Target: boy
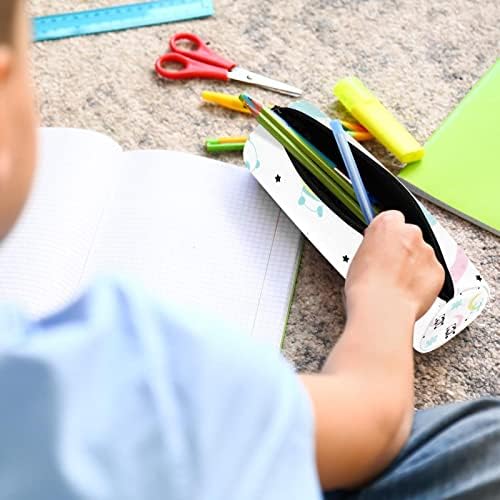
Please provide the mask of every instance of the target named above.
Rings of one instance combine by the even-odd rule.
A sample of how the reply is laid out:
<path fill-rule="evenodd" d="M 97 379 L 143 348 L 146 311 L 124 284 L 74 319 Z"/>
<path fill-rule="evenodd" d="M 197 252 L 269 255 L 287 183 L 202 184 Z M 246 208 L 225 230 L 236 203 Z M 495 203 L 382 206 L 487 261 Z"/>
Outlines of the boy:
<path fill-rule="evenodd" d="M 426 311 L 442 287 L 443 271 L 417 227 L 406 224 L 400 212 L 385 212 L 372 223 L 353 262 L 346 283 L 347 326 L 320 374 L 297 377 L 279 355 L 242 338 L 223 333 L 212 320 L 184 314 L 148 299 L 142 291 L 109 281 L 99 282 L 68 308 L 42 321 L 30 322 L 19 310 L 0 304 L 0 498 L 16 499 L 308 499 L 321 498 L 321 490 L 331 490 L 327 498 L 498 498 L 500 487 L 500 407 L 497 400 L 489 399 L 419 412 L 413 417 L 413 366 L 411 338 L 414 321 Z M 6 237 L 27 198 L 35 161 L 35 124 L 33 100 L 27 68 L 28 30 L 21 0 L 0 0 L 0 238 Z"/>

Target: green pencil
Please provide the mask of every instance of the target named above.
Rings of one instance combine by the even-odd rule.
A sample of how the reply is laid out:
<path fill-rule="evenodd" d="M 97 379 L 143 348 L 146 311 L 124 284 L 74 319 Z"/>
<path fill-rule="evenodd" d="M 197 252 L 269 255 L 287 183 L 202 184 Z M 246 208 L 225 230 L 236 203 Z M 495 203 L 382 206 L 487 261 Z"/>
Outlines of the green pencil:
<path fill-rule="evenodd" d="M 261 113 L 265 116 L 288 136 L 293 143 L 300 149 L 328 175 L 336 183 L 357 203 L 357 200 L 352 185 L 337 169 L 334 163 L 319 151 L 308 141 L 290 128 L 283 119 L 282 119 L 271 110 L 263 107 Z"/>
<path fill-rule="evenodd" d="M 271 123 L 266 116 L 258 115 L 257 120 L 278 142 L 284 146 L 287 151 L 293 156 L 308 170 L 360 220 L 364 222 L 362 213 L 358 204 L 320 168 L 300 149 L 284 134 L 282 130 L 277 128 L 274 123 Z"/>
<path fill-rule="evenodd" d="M 244 93 L 240 97 L 247 105 L 262 126 L 293 156 L 312 174 L 361 221 L 365 222 L 362 213 L 353 191 L 352 186 L 335 168 L 332 162 L 326 161 L 326 157 L 320 156 L 319 152 L 315 151 L 305 143 L 278 117 L 270 110 L 265 109 Z"/>

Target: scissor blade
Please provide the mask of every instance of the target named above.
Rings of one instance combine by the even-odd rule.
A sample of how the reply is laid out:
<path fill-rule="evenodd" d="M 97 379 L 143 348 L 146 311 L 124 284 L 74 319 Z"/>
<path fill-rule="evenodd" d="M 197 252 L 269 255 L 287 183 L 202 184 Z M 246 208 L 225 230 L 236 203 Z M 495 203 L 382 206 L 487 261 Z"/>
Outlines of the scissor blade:
<path fill-rule="evenodd" d="M 239 67 L 234 67 L 228 74 L 229 79 L 255 85 L 274 91 L 294 97 L 298 97 L 302 94 L 302 90 L 284 83 L 244 69 Z"/>

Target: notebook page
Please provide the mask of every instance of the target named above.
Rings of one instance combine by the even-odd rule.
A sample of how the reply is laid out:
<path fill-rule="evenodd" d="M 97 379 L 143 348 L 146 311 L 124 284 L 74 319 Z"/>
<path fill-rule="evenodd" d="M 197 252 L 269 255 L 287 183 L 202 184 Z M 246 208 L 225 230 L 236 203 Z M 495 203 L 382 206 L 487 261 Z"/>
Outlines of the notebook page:
<path fill-rule="evenodd" d="M 85 274 L 85 283 L 101 272 L 116 273 L 136 279 L 162 299 L 207 312 L 220 318 L 233 329 L 264 339 L 277 347 L 280 343 L 287 315 L 300 248 L 300 234 L 246 169 L 183 153 L 159 151 L 137 151 L 123 154 L 122 174 L 115 185 L 114 198 L 104 216 Z"/>
<path fill-rule="evenodd" d="M 0 245 L 0 300 L 18 304 L 28 313 L 36 317 L 57 309 L 71 298 L 77 290 L 102 212 L 108 198 L 111 185 L 115 175 L 115 165 L 120 156 L 120 147 L 106 136 L 88 131 L 72 129 L 40 129 L 40 152 L 37 171 L 30 199 L 13 232 Z"/>
<path fill-rule="evenodd" d="M 267 339 L 274 344 L 279 345 L 282 341 L 294 290 L 300 260 L 302 245 L 301 233 L 284 212 L 280 211 L 278 215 L 278 222 L 269 259 L 253 330 L 255 336 Z"/>

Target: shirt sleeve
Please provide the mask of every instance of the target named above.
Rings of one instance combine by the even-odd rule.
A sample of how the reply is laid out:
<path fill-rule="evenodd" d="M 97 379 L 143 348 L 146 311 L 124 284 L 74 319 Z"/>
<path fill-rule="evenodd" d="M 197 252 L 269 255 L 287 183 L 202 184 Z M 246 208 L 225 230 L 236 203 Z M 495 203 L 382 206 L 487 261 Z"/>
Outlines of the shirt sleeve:
<path fill-rule="evenodd" d="M 140 289 L 109 281 L 99 282 L 70 307 L 37 323 L 18 318 L 11 322 L 9 335 L 13 340 L 0 350 L 0 498 L 19 499 L 169 499 L 173 500 L 270 499 L 313 499 L 321 497 L 314 456 L 313 419 L 309 400 L 297 377 L 279 353 L 237 333 L 227 331 L 210 317 L 152 301 Z"/>

